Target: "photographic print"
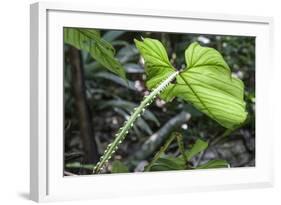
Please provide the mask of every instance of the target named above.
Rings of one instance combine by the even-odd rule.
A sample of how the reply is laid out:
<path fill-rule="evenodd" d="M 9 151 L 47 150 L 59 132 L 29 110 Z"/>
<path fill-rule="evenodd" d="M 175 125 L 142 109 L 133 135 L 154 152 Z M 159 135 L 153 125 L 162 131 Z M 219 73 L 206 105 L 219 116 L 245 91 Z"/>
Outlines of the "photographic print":
<path fill-rule="evenodd" d="M 121 173 L 172 171 L 245 167 L 255 167 L 255 37 L 145 31 L 110 30 L 91 28 L 75 28 L 65 27 L 63 32 L 64 46 L 64 176 Z"/>

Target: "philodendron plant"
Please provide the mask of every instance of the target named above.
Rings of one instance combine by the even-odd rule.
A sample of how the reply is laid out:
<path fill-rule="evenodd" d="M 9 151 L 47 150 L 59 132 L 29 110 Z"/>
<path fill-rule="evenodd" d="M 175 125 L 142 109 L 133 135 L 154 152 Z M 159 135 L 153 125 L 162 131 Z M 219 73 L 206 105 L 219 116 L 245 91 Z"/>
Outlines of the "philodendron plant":
<path fill-rule="evenodd" d="M 229 67 L 219 52 L 212 48 L 200 46 L 197 42 L 193 43 L 185 50 L 185 54 L 186 68 L 179 70 L 174 68 L 170 62 L 165 49 L 161 42 L 154 39 L 146 38 L 141 41 L 135 40 L 136 45 L 145 62 L 145 72 L 147 76 L 146 86 L 151 91 L 149 95 L 145 96 L 143 100 L 138 107 L 136 107 L 130 117 L 118 131 L 113 142 L 109 145 L 94 168 L 93 173 L 99 173 L 117 149 L 119 144 L 123 141 L 136 120 L 154 100 L 158 96 L 167 102 L 172 100 L 176 97 L 183 98 L 187 103 L 191 103 L 196 108 L 227 129 L 232 129 L 238 126 L 244 122 L 247 116 L 245 109 L 245 103 L 243 98 L 244 94 L 244 86 L 242 81 L 232 75 Z"/>

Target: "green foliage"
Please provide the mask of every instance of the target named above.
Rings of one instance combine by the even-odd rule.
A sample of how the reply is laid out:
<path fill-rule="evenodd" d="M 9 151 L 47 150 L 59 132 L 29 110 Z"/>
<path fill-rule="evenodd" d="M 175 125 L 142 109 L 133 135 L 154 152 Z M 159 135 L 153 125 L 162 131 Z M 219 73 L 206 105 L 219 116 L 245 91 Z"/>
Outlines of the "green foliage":
<path fill-rule="evenodd" d="M 183 144 L 183 138 L 181 134 L 177 132 L 173 132 L 169 137 L 165 143 L 155 155 L 149 164 L 145 167 L 145 171 L 159 171 L 178 170 L 184 170 L 186 167 L 187 157 L 185 157 L 184 145 Z M 167 156 L 166 157 L 165 152 L 174 140 L 177 140 L 179 150 L 182 154 L 184 157 L 179 157 Z"/>
<path fill-rule="evenodd" d="M 208 143 L 200 139 L 196 140 L 196 141 L 191 150 L 186 153 L 187 157 L 188 162 L 190 160 L 196 155 L 203 151 L 208 147 Z"/>
<path fill-rule="evenodd" d="M 204 164 L 197 166 L 196 169 L 203 169 L 218 168 L 227 168 L 229 166 L 226 160 L 210 160 L 210 161 Z"/>
<path fill-rule="evenodd" d="M 245 103 L 243 99 L 244 91 L 244 86 L 242 81 L 237 78 L 231 76 L 230 69 L 219 52 L 212 48 L 202 47 L 197 43 L 193 43 L 186 49 L 185 54 L 186 68 L 179 72 L 172 66 L 169 60 L 165 49 L 161 42 L 157 40 L 147 38 L 142 41 L 135 40 L 136 45 L 145 60 L 145 71 L 147 75 L 147 85 L 149 89 L 154 89 L 150 95 L 142 101 L 140 105 L 124 124 L 124 125 L 116 135 L 114 142 L 109 145 L 97 166 L 95 167 L 94 172 L 97 173 L 110 158 L 124 138 L 136 120 L 145 109 L 162 90 L 166 89 L 162 97 L 168 101 L 175 97 L 179 97 L 191 103 L 199 110 L 216 121 L 223 126 L 230 129 L 244 122 L 248 113 L 245 110 Z M 207 148 L 207 143 L 198 140 L 193 147 L 187 154 L 183 153 L 184 159 L 189 160 L 195 155 Z M 173 160 L 159 158 L 157 161 L 153 162 L 158 169 L 164 169 L 173 167 L 176 169 L 183 169 Z M 175 77 L 177 82 L 170 84 L 170 83 Z M 179 143 L 180 150 L 182 150 L 183 143 Z M 150 164 L 147 169 L 153 169 Z M 158 153 L 157 158 L 161 155 Z"/>
<path fill-rule="evenodd" d="M 219 52 L 213 48 L 203 47 L 197 43 L 193 43 L 186 49 L 185 54 L 186 68 L 180 71 L 175 83 L 169 85 L 162 95 L 162 98 L 168 101 L 172 100 L 175 97 L 180 97 L 190 103 L 199 110 L 226 128 L 230 128 L 244 122 L 247 116 L 247 112 L 245 110 L 245 103 L 243 99 L 244 91 L 244 86 L 242 81 L 235 77 L 231 76 L 231 72 L 230 69 Z M 150 89 L 154 88 L 161 80 L 169 75 L 176 70 L 170 63 L 163 45 L 157 40 L 147 38 L 142 41 L 135 40 L 136 45 L 145 60 L 145 69 L 147 76 L 147 87 Z"/>
<path fill-rule="evenodd" d="M 146 85 L 150 90 L 160 84 L 159 83 L 165 79 L 170 75 L 175 72 L 175 70 L 171 64 L 168 58 L 166 51 L 164 47 L 158 40 L 150 39 L 146 38 L 141 42 L 135 39 L 135 43 L 145 61 L 145 70 L 147 77 Z"/>
<path fill-rule="evenodd" d="M 184 170 L 186 168 L 185 163 L 185 161 L 179 158 L 173 157 L 166 157 L 168 158 L 161 157 L 152 165 L 150 171 L 161 171 L 178 170 Z"/>
<path fill-rule="evenodd" d="M 121 162 L 117 160 L 115 160 L 114 162 L 113 160 L 112 166 L 111 173 L 127 173 L 129 172 L 128 167 Z"/>
<path fill-rule="evenodd" d="M 166 103 L 159 99 L 148 109 L 145 108 L 145 112 L 133 123 L 127 140 L 118 145 L 119 150 L 115 159 L 109 162 L 108 167 L 102 173 L 112 172 L 113 165 L 117 159 L 133 172 L 142 171 L 144 161 L 152 154 L 156 152 L 155 148 L 161 143 L 163 138 L 158 137 L 155 141 L 157 145 L 148 154 L 139 151 L 140 147 L 145 147 L 150 138 L 146 138 L 152 133 L 156 134 L 166 126 L 168 122 L 180 112 L 184 111 L 191 114 L 191 119 L 188 123 L 183 123 L 173 128 L 183 134 L 181 148 L 176 149 L 176 143 L 172 143 L 153 165 L 151 170 L 177 170 L 180 166 L 184 169 L 196 169 L 228 167 L 228 163 L 233 167 L 254 166 L 255 160 L 255 72 L 255 37 L 225 36 L 198 34 L 188 34 L 121 31 L 88 29 L 93 33 L 88 33 L 89 39 L 86 35 L 75 35 L 83 39 L 86 36 L 82 41 L 74 40 L 74 42 L 83 42 L 73 46 L 81 49 L 80 59 L 84 69 L 86 94 L 94 129 L 92 137 L 97 139 L 99 154 L 103 151 L 105 146 L 114 147 L 110 142 L 114 141 L 114 134 L 119 127 L 128 123 L 123 124 L 124 120 L 128 120 L 144 96 L 150 94 L 144 86 L 145 80 L 148 90 L 154 90 L 162 81 L 162 77 L 170 74 L 167 70 L 173 73 L 177 69 L 182 73 L 190 68 L 185 63 L 187 55 L 183 55 L 188 45 L 194 42 L 198 42 L 202 45 L 214 48 L 223 56 L 235 76 L 242 80 L 245 85 L 245 100 L 247 104 L 248 117 L 246 121 L 225 131 L 223 127 L 205 114 L 193 105 L 189 99 L 180 95 L 169 95 L 168 89 L 161 92 L 160 96 L 167 101 L 174 99 L 172 102 Z M 65 42 L 64 50 L 66 58 L 64 66 L 65 126 L 64 132 L 65 136 L 65 170 L 77 174 L 85 174 L 94 168 L 95 164 L 83 164 L 83 149 L 79 127 L 79 122 L 76 117 L 78 113 L 75 107 L 75 99 L 73 98 L 71 72 L 68 52 L 72 44 Z M 107 72 L 104 67 L 88 50 L 92 39 L 101 39 L 111 44 L 103 46 L 113 53 L 114 58 L 123 65 L 129 80 L 125 81 L 114 73 Z M 197 145 L 202 143 L 196 143 L 199 138 L 206 140 L 212 148 L 206 151 L 202 149 L 192 157 L 188 156 Z M 144 41 L 136 41 L 143 50 L 136 48 L 133 39 L 144 35 Z M 152 39 L 154 43 L 148 42 L 146 37 L 157 39 L 162 43 Z M 154 120 L 146 116 L 147 111 L 154 116 Z M 177 164 L 171 168 L 170 160 Z M 160 133 L 167 137 L 168 132 Z M 173 86 L 179 83 L 173 80 Z M 151 53 L 151 49 L 156 50 L 156 53 Z M 146 66 L 144 68 L 141 62 L 145 62 Z M 140 53 L 144 60 L 140 60 Z M 241 140 L 246 143 L 240 145 Z M 115 150 L 110 154 L 113 156 Z M 146 45 L 141 44 L 147 41 Z M 227 159 L 227 161 L 217 159 Z M 200 80 L 199 76 L 196 80 Z"/>
<path fill-rule="evenodd" d="M 164 153 L 168 148 L 172 141 L 177 137 L 177 143 L 180 151 L 182 148 L 181 139 L 183 138 L 181 134 L 179 133 L 172 133 L 172 134 L 168 139 L 161 149 L 156 154 L 149 164 L 146 166 L 145 171 L 162 171 L 177 170 L 196 169 L 219 168 L 225 168 L 229 166 L 226 160 L 211 160 L 206 163 L 197 166 L 191 165 L 193 166 L 190 166 L 191 162 L 191 159 L 208 148 L 208 143 L 200 139 L 197 139 L 193 146 L 192 146 L 190 150 L 188 150 L 184 151 L 184 155 L 183 153 L 177 157 L 165 155 Z M 186 157 L 183 156 L 186 155 Z"/>
<path fill-rule="evenodd" d="M 95 165 L 93 164 L 82 164 L 79 162 L 73 162 L 75 163 L 70 163 L 66 164 L 66 167 L 69 168 L 80 169 L 82 168 L 91 170 L 93 169 Z"/>
<path fill-rule="evenodd" d="M 124 79 L 126 79 L 125 71 L 123 67 L 119 61 L 114 57 L 115 53 L 115 50 L 112 45 L 105 40 L 101 38 L 100 33 L 98 30 L 92 29 L 70 28 L 65 28 L 64 31 L 64 42 L 79 49 L 85 50 L 86 51 L 90 53 L 93 58 L 106 68 L 112 72 L 118 75 Z"/>

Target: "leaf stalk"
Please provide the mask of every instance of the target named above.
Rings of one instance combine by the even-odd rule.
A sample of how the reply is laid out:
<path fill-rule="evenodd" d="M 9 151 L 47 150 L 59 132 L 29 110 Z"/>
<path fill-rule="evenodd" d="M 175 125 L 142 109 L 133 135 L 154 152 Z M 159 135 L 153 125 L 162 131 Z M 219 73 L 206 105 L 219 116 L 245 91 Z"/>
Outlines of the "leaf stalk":
<path fill-rule="evenodd" d="M 117 150 L 119 145 L 120 145 L 127 135 L 130 129 L 134 126 L 134 122 L 143 114 L 148 106 L 153 102 L 157 95 L 159 95 L 176 77 L 179 73 L 179 71 L 175 71 L 177 72 L 172 73 L 169 77 L 157 86 L 148 96 L 144 96 L 144 98 L 138 107 L 135 108 L 134 111 L 127 121 L 124 122 L 124 126 L 123 126 L 119 129 L 113 142 L 109 144 L 104 152 L 104 153 L 100 158 L 100 160 L 96 165 L 93 170 L 94 175 L 101 172 L 104 166 L 116 151 Z"/>

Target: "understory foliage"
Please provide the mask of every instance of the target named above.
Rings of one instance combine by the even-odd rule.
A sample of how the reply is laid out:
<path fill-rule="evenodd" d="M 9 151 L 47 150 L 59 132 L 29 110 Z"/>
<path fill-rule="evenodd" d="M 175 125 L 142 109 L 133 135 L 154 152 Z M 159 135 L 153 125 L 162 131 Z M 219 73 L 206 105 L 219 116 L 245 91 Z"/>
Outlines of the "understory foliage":
<path fill-rule="evenodd" d="M 252 75 L 254 68 L 254 41 L 248 37 L 232 37 L 173 34 L 165 34 L 145 32 L 140 34 L 146 38 L 140 38 L 139 33 L 120 31 L 101 31 L 94 29 L 65 28 L 64 32 L 65 50 L 65 123 L 65 167 L 66 173 L 83 174 L 82 170 L 91 170 L 95 173 L 114 173 L 138 171 L 158 171 L 215 168 L 242 166 L 254 166 L 254 89 Z M 83 139 L 79 139 L 79 135 L 83 130 L 78 125 L 75 105 L 75 99 L 72 95 L 72 88 L 75 83 L 71 77 L 71 59 L 67 55 L 67 50 L 72 47 L 76 48 L 81 54 L 79 59 L 83 73 L 84 91 L 87 97 L 84 104 L 89 107 L 91 114 L 90 120 L 94 130 L 92 138 L 99 150 L 100 156 L 99 161 L 92 163 L 83 161 Z M 222 145 L 227 145 L 238 132 L 244 144 L 232 143 L 231 147 L 240 146 L 238 150 L 242 155 L 248 150 L 246 159 L 231 159 L 232 155 L 228 156 L 219 153 Z M 233 52 L 238 54 L 236 46 L 240 47 L 242 38 L 242 56 L 236 55 L 237 61 L 229 56 Z M 227 56 L 223 57 L 223 47 L 228 47 Z M 74 148 L 73 143 L 74 138 L 79 147 Z M 226 63 L 228 59 L 231 64 Z M 75 129 L 77 134 L 73 135 Z"/>

